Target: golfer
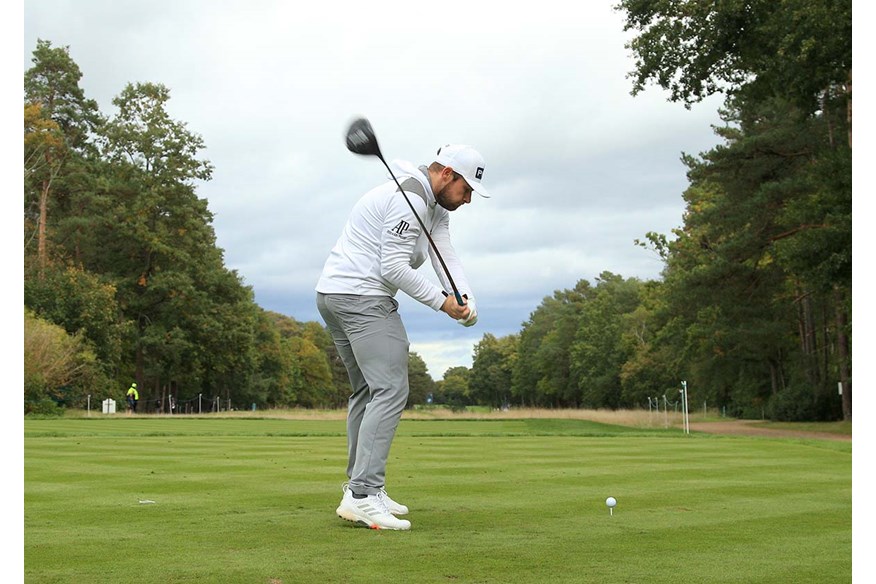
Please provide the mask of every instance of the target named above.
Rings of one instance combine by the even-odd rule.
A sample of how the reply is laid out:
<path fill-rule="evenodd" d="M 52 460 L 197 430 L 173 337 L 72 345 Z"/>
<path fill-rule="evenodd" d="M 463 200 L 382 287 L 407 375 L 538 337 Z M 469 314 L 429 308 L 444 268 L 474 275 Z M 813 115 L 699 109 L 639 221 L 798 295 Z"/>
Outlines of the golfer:
<path fill-rule="evenodd" d="M 467 305 L 460 306 L 451 291 L 452 287 L 407 201 L 392 180 L 369 191 L 357 202 L 327 260 L 317 284 L 317 305 L 347 370 L 352 388 L 347 414 L 348 462 L 346 471 L 349 479 L 336 514 L 344 519 L 380 529 L 408 530 L 411 522 L 393 516 L 406 514 L 409 508 L 392 500 L 385 490 L 385 473 L 390 447 L 408 397 L 408 339 L 394 297 L 398 289 L 436 311 L 442 311 L 462 325 L 471 326 L 477 322 L 475 298 L 451 242 L 449 232 L 449 213 L 470 202 L 473 192 L 489 197 L 481 182 L 485 166 L 482 156 L 469 145 L 448 145 L 440 149 L 431 165 L 418 167 L 400 160 L 390 164 L 416 213 L 424 223 Z M 428 256 L 443 289 L 417 271 Z"/>

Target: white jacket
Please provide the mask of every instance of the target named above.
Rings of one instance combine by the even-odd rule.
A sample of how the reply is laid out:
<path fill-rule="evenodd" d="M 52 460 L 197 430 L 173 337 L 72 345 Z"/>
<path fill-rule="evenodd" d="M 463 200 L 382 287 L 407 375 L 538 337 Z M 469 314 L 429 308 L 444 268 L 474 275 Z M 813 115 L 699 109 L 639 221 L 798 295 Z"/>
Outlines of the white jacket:
<path fill-rule="evenodd" d="M 340 236 L 330 253 L 316 287 L 316 291 L 328 294 L 349 294 L 369 296 L 395 296 L 398 289 L 437 311 L 445 301 L 444 291 L 451 293 L 452 288 L 420 225 L 394 180 L 390 180 L 366 193 L 353 208 Z M 406 192 L 408 199 L 427 228 L 461 294 L 474 298 L 461 264 L 451 243 L 449 231 L 449 212 L 436 203 L 425 167 L 419 169 L 411 163 L 397 160 L 390 163 L 394 173 L 402 185 L 408 178 L 414 178 L 422 185 L 426 194 L 425 201 L 418 193 Z M 424 263 L 428 253 L 443 290 L 416 270 Z"/>

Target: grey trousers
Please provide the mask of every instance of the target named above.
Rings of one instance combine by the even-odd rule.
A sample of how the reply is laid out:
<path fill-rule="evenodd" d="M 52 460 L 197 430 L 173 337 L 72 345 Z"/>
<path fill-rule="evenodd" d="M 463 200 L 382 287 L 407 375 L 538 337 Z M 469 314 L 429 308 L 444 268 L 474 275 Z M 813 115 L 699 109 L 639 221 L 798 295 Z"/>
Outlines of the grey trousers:
<path fill-rule="evenodd" d="M 408 373 L 408 358 L 409 342 L 399 314 L 397 300 L 386 296 L 366 296 L 317 293 L 317 305 L 347 370 L 352 389 L 348 404 L 347 426 L 348 454 L 347 474 L 352 492 L 359 494 L 376 494 L 384 487 L 386 466 L 392 442 L 409 394 Z"/>

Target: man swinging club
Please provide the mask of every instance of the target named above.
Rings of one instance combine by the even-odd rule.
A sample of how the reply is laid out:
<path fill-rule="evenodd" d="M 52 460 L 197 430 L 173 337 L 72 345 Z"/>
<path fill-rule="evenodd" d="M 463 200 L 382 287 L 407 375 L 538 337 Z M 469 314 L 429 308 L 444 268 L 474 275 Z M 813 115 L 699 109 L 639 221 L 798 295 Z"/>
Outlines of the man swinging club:
<path fill-rule="evenodd" d="M 394 296 L 398 290 L 468 327 L 477 323 L 475 299 L 449 237 L 449 213 L 470 202 L 472 191 L 489 198 L 481 182 L 485 161 L 473 147 L 465 145 L 442 146 L 429 167 L 396 160 L 390 169 L 393 179 L 369 191 L 355 204 L 341 234 L 330 253 L 317 284 L 317 305 L 347 370 L 352 387 L 347 416 L 348 459 L 347 477 L 337 516 L 376 529 L 410 530 L 410 522 L 394 516 L 407 514 L 408 508 L 391 499 L 385 489 L 385 473 L 390 447 L 408 397 L 408 338 Z M 444 290 L 415 270 L 423 264 L 428 255 Z M 381 156 L 369 124 L 361 119 L 367 126 L 364 139 L 374 139 L 372 151 L 355 150 L 362 144 L 348 145 L 353 152 Z"/>

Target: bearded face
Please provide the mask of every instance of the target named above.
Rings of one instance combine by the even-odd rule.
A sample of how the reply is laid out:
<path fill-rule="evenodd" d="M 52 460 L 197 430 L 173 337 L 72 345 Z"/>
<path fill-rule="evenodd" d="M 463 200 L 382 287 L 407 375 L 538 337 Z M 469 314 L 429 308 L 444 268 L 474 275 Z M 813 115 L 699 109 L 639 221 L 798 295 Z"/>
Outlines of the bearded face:
<path fill-rule="evenodd" d="M 461 175 L 454 173 L 454 178 L 437 192 L 435 196 L 437 203 L 449 211 L 454 211 L 462 205 L 471 202 L 472 189 Z"/>

